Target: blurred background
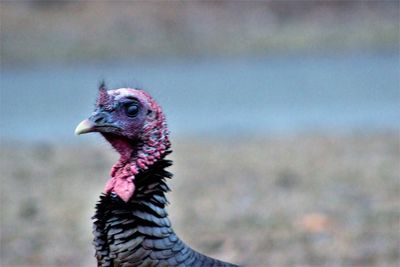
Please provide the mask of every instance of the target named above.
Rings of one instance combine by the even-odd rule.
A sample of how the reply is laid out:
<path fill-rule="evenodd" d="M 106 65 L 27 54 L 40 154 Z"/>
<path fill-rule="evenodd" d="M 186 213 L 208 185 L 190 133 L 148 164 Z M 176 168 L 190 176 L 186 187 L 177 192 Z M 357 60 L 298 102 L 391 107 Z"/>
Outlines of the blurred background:
<path fill-rule="evenodd" d="M 74 127 L 92 112 L 99 81 L 105 78 L 110 88 L 126 86 L 143 88 L 150 92 L 164 108 L 172 137 L 175 178 L 171 182 L 169 214 L 176 232 L 196 249 L 215 257 L 249 266 L 398 266 L 400 258 L 400 102 L 399 1 L 212 1 L 197 2 L 183 1 L 76 1 L 72 2 L 2 1 L 0 5 L 1 78 L 0 112 L 1 164 L 1 266 L 95 266 L 91 241 L 91 214 L 117 155 L 98 134 L 74 137 Z"/>

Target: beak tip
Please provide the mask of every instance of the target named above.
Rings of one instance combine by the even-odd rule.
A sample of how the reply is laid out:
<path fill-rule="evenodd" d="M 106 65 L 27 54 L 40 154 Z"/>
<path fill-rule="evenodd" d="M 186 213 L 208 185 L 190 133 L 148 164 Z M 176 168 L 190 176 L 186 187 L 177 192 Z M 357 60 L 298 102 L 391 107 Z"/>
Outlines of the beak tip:
<path fill-rule="evenodd" d="M 85 120 L 84 120 L 76 127 L 75 132 L 74 130 L 75 135 L 79 135 L 90 132 L 92 129 L 93 131 L 94 124 L 90 121 L 87 119 Z"/>

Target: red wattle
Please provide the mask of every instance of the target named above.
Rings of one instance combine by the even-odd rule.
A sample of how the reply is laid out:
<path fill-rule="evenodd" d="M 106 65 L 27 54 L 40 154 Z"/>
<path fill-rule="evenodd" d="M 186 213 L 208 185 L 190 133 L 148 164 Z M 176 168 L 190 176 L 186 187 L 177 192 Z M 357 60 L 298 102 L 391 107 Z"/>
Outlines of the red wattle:
<path fill-rule="evenodd" d="M 135 187 L 133 182 L 131 178 L 125 179 L 118 179 L 117 177 L 116 182 L 113 191 L 122 199 L 126 202 L 128 202 L 132 195 L 133 195 Z"/>
<path fill-rule="evenodd" d="M 132 178 L 126 178 L 112 177 L 106 184 L 104 191 L 105 194 L 112 192 L 116 193 L 120 198 L 126 202 L 128 202 L 132 195 L 133 195 L 135 188 Z"/>
<path fill-rule="evenodd" d="M 107 182 L 104 188 L 104 193 L 107 194 L 111 192 L 112 192 L 113 189 L 116 181 L 117 180 L 113 177 L 114 178 L 110 178 Z"/>

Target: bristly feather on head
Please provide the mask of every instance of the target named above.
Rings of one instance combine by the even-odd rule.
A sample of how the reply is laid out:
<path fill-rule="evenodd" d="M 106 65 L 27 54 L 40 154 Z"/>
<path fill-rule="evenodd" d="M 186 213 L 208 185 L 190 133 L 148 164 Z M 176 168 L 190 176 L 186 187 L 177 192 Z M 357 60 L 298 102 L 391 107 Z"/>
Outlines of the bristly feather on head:
<path fill-rule="evenodd" d="M 122 88 L 111 90 L 107 90 L 104 80 L 100 85 L 95 111 L 90 117 L 79 125 L 76 130 L 77 134 L 92 132 L 100 132 L 120 154 L 120 159 L 113 167 L 110 174 L 111 178 L 107 183 L 105 187 L 105 193 L 115 192 L 118 195 L 125 201 L 129 201 L 134 192 L 134 177 L 141 171 L 146 169 L 164 156 L 169 149 L 170 145 L 165 117 L 161 108 L 151 96 L 146 91 L 130 88 Z"/>
<path fill-rule="evenodd" d="M 94 106 L 98 107 L 102 106 L 104 109 L 104 107 L 110 109 L 111 99 L 107 91 L 108 91 L 104 80 L 99 84 L 98 91 L 98 95 L 96 103 L 96 105 Z"/>

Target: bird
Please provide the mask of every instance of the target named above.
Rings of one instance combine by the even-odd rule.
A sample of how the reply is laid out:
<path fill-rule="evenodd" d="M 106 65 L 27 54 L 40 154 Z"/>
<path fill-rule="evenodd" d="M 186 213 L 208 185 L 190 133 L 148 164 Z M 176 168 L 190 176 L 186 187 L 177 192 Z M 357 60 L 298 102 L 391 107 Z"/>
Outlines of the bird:
<path fill-rule="evenodd" d="M 97 99 L 94 111 L 88 118 L 79 123 L 75 130 L 77 135 L 95 132 L 102 135 L 120 155 L 119 160 L 111 167 L 110 176 L 96 205 L 93 219 L 93 229 L 95 253 L 98 267 L 197 266 L 239 266 L 209 257 L 193 249 L 184 243 L 173 230 L 166 208 L 169 203 L 165 195 L 170 189 L 166 181 L 173 176 L 166 168 L 172 165 L 172 161 L 166 158 L 172 151 L 166 119 L 160 106 L 149 93 L 141 89 L 127 88 L 108 89 L 104 82 L 99 85 Z"/>

